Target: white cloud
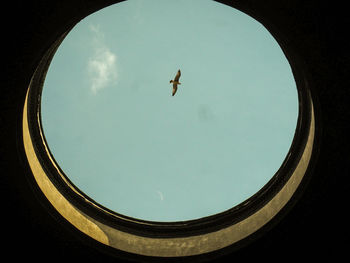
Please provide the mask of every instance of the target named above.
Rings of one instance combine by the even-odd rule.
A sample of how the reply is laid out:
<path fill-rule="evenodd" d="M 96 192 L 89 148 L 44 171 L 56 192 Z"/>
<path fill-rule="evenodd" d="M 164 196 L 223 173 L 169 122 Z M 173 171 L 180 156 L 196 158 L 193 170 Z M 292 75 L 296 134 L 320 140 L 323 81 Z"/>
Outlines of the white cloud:
<path fill-rule="evenodd" d="M 91 31 L 100 35 L 102 34 L 100 30 L 100 26 L 99 25 L 95 25 L 91 24 L 90 23 L 89 28 Z"/>
<path fill-rule="evenodd" d="M 157 192 L 159 195 L 161 201 L 165 200 L 164 199 L 163 193 L 161 191 L 157 191 Z"/>
<path fill-rule="evenodd" d="M 100 30 L 99 26 L 90 25 L 90 30 L 94 33 L 93 43 L 92 41 L 94 51 L 92 56 L 88 59 L 88 69 L 90 85 L 90 89 L 93 94 L 95 94 L 109 85 L 115 83 L 117 79 L 117 65 L 116 67 L 117 56 L 108 48 L 104 42 L 104 35 Z"/>

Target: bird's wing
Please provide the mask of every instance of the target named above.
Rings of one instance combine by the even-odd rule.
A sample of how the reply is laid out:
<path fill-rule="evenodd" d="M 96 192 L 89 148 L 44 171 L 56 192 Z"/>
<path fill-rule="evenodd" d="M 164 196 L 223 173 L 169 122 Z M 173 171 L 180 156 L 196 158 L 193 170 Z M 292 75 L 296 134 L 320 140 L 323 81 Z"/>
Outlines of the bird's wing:
<path fill-rule="evenodd" d="M 181 75 L 181 71 L 179 69 L 175 77 L 174 81 L 179 81 L 179 79 Z"/>
<path fill-rule="evenodd" d="M 177 85 L 175 84 L 173 84 L 173 87 L 172 96 L 174 96 L 177 90 Z"/>

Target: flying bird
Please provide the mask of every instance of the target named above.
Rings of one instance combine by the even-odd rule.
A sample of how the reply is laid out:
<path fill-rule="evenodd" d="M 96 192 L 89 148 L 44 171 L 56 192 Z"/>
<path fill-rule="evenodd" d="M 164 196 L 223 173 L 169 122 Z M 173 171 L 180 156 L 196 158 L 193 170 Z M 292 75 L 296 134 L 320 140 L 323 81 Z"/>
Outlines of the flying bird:
<path fill-rule="evenodd" d="M 181 71 L 179 69 L 178 71 L 174 79 L 175 80 L 170 80 L 170 83 L 173 83 L 173 87 L 172 96 L 174 96 L 177 90 L 177 85 L 180 85 L 181 83 L 180 84 L 179 79 L 181 75 Z"/>

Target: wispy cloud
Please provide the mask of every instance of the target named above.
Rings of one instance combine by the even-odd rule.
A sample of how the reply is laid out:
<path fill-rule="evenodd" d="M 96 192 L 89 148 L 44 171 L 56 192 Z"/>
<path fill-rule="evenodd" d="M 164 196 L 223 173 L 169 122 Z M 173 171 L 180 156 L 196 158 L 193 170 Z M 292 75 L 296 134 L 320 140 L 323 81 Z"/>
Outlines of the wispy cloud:
<path fill-rule="evenodd" d="M 158 190 L 157 192 L 159 196 L 161 201 L 165 200 L 164 199 L 163 193 L 162 192 Z"/>
<path fill-rule="evenodd" d="M 105 88 L 111 84 L 116 83 L 117 77 L 117 68 L 116 64 L 117 60 L 117 56 L 109 49 L 105 43 L 104 39 L 104 35 L 99 26 L 94 25 L 90 25 L 90 30 L 94 35 L 92 43 L 94 48 L 93 54 L 88 61 L 88 69 L 90 84 L 90 89 L 93 94 L 97 94 L 101 90 Z"/>

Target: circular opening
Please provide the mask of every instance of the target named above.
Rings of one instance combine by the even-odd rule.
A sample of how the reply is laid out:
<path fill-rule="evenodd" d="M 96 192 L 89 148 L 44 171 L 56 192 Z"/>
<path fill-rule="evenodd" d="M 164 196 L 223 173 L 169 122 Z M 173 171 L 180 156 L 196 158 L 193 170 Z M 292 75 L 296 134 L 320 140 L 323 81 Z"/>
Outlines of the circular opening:
<path fill-rule="evenodd" d="M 60 214 L 81 231 L 106 245 L 132 253 L 155 256 L 186 256 L 210 252 L 233 244 L 253 233 L 270 221 L 287 203 L 301 182 L 311 157 L 314 132 L 314 122 L 312 101 L 303 74 L 296 66 L 299 62 L 293 55 L 282 49 L 268 31 L 254 19 L 230 7 L 210 1 L 186 1 L 175 4 L 171 1 L 126 1 L 97 12 L 83 20 L 54 43 L 43 58 L 34 75 L 29 90 L 24 112 L 24 141 L 27 157 L 37 183 L 47 198 Z M 176 92 L 172 97 L 174 79 L 178 69 L 182 72 Z M 170 10 L 179 15 L 170 18 L 164 16 Z"/>
<path fill-rule="evenodd" d="M 298 113 L 298 94 L 290 66 L 280 47 L 268 31 L 252 18 L 227 6 L 210 1 L 158 2 L 127 1 L 94 13 L 76 25 L 63 41 L 52 60 L 45 81 L 41 99 L 41 118 L 43 131 L 49 148 L 58 165 L 75 186 L 98 203 L 118 213 L 139 219 L 157 221 L 177 221 L 192 220 L 225 211 L 241 203 L 257 192 L 272 178 L 283 162 L 289 150 L 296 129 Z M 182 69 L 177 94 L 172 96 L 172 85 L 168 81 L 174 78 L 178 69 Z M 167 10 L 171 10 L 178 15 L 168 17 Z"/>

